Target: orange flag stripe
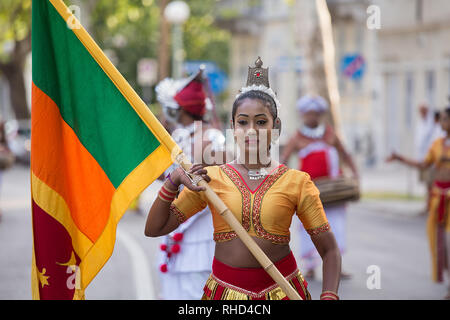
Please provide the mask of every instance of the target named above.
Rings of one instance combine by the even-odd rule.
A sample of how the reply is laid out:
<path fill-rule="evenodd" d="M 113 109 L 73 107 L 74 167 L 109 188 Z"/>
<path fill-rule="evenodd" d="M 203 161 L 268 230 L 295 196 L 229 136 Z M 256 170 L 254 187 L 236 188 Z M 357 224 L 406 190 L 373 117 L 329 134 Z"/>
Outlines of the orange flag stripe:
<path fill-rule="evenodd" d="M 111 202 L 115 189 L 103 170 L 92 156 L 81 143 L 71 127 L 67 125 L 61 117 L 59 109 L 52 99 L 50 98 L 33 83 L 32 88 L 33 105 L 32 114 L 32 125 L 33 129 L 31 169 L 35 176 L 57 192 L 66 202 L 72 218 L 79 230 L 89 238 L 92 242 L 96 241 L 104 229 L 109 217 Z"/>

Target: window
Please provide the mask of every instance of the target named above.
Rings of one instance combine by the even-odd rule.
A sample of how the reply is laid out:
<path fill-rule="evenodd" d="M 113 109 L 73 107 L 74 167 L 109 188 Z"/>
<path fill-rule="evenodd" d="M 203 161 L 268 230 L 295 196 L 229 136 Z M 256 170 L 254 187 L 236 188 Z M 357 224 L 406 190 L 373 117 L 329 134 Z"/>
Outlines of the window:
<path fill-rule="evenodd" d="M 448 61 L 449 64 L 448 65 L 447 73 L 448 71 L 448 89 L 447 98 L 446 105 L 450 104 L 450 58 Z"/>
<path fill-rule="evenodd" d="M 425 91 L 427 103 L 428 104 L 430 109 L 434 110 L 436 106 L 435 101 L 436 90 L 435 71 L 433 70 L 427 70 L 426 73 L 425 82 L 426 80 L 425 87 L 426 85 Z"/>
<path fill-rule="evenodd" d="M 413 105 L 414 83 L 413 74 L 412 72 L 408 72 L 406 73 L 405 94 L 405 119 L 406 127 L 410 129 L 412 128 L 413 124 Z"/>
<path fill-rule="evenodd" d="M 395 74 L 387 74 L 386 79 L 386 101 L 387 113 L 386 111 L 387 119 L 386 117 L 387 132 L 386 141 L 388 149 L 388 154 L 394 150 L 398 150 L 399 145 L 398 136 L 399 125 L 398 120 L 398 106 L 399 108 L 398 99 L 398 76 Z"/>
<path fill-rule="evenodd" d="M 423 22 L 423 0 L 416 0 L 416 21 L 420 23 Z"/>

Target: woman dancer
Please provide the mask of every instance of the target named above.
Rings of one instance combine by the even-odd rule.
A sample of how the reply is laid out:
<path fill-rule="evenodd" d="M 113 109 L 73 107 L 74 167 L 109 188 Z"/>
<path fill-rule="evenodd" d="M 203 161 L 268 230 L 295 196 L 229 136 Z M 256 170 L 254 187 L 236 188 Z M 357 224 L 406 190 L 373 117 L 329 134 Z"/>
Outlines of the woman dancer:
<path fill-rule="evenodd" d="M 191 167 L 191 173 L 202 176 L 232 212 L 303 299 L 310 299 L 307 284 L 299 271 L 289 246 L 289 229 L 294 213 L 300 218 L 323 260 L 323 281 L 321 299 L 338 299 L 338 290 L 341 258 L 334 236 L 331 231 L 320 200 L 318 191 L 307 174 L 287 167 L 270 158 L 270 147 L 274 129 L 279 131 L 281 124 L 278 114 L 279 102 L 269 86 L 267 71 L 258 57 L 255 68 L 249 68 L 249 76 L 246 87 L 242 88 L 233 105 L 231 122 L 239 153 L 237 159 L 227 164 L 205 168 L 199 165 Z M 212 266 L 212 272 L 204 287 L 203 299 L 288 299 L 284 293 L 259 264 L 242 242 L 227 224 L 213 206 L 210 205 L 214 228 L 215 254 Z M 209 204 L 203 192 L 204 188 L 193 184 L 181 169 L 176 169 L 160 190 L 160 198 L 155 201 L 149 213 L 145 229 L 145 235 L 155 237 L 165 235 L 189 220 Z M 186 186 L 175 201 L 178 186 L 182 184 Z"/>
<path fill-rule="evenodd" d="M 439 138 L 434 141 L 427 154 L 424 161 L 416 161 L 394 153 L 386 161 L 392 161 L 396 160 L 409 166 L 422 170 L 433 166 L 435 167 L 434 180 L 431 190 L 429 204 L 428 208 L 429 212 L 427 224 L 427 230 L 432 261 L 432 280 L 435 282 L 444 282 L 444 272 L 446 269 L 448 277 L 447 294 L 444 299 L 450 299 L 450 221 L 449 217 L 450 197 L 450 106 L 441 113 L 440 121 L 442 128 L 445 133 L 445 137 Z"/>

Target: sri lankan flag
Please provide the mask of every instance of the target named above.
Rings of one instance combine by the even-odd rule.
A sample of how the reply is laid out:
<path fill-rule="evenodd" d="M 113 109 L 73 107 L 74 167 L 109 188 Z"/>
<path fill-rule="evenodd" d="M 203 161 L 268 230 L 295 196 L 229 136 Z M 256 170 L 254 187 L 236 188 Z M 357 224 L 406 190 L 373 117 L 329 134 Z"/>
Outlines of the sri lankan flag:
<path fill-rule="evenodd" d="M 82 27 L 69 28 L 73 23 L 73 16 L 61 0 L 34 0 L 32 8 L 32 140 L 31 175 L 33 247 L 32 268 L 32 290 L 34 299 L 84 299 L 84 290 L 111 256 L 115 241 L 116 225 L 131 202 L 172 163 L 171 151 L 178 148 L 159 122 Z"/>

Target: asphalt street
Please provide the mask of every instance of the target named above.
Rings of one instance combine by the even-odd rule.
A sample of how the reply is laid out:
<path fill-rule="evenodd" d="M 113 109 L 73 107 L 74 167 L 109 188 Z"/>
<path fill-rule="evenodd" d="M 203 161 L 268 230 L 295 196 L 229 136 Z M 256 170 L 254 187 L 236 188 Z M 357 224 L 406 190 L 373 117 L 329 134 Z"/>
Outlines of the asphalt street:
<path fill-rule="evenodd" d="M 339 292 L 342 299 L 399 299 L 403 300 L 416 299 L 441 299 L 446 293 L 445 285 L 432 283 L 430 275 L 430 262 L 425 227 L 426 217 L 417 213 L 424 207 L 420 201 L 372 201 L 364 200 L 349 205 L 347 215 L 348 250 L 343 256 L 343 269 L 352 274 L 352 279 L 341 281 Z M 86 290 L 86 299 L 158 299 L 158 266 L 155 258 L 159 245 L 159 239 L 145 238 L 144 233 L 145 215 L 130 211 L 125 214 L 118 226 L 116 245 L 112 256 Z M 0 299 L 31 299 L 31 290 L 30 281 L 32 244 L 30 202 L 30 189 L 29 168 L 17 166 L 15 168 L 3 173 L 1 179 L 0 204 L 4 215 L 0 224 Z M 321 283 L 320 278 L 309 281 L 309 289 L 314 299 L 318 299 L 321 291 Z M 294 236 L 291 243 L 294 254 L 298 256 L 299 240 Z M 320 276 L 320 266 L 317 270 Z"/>

